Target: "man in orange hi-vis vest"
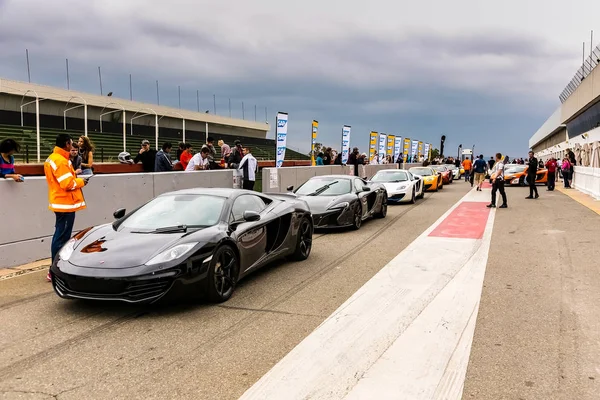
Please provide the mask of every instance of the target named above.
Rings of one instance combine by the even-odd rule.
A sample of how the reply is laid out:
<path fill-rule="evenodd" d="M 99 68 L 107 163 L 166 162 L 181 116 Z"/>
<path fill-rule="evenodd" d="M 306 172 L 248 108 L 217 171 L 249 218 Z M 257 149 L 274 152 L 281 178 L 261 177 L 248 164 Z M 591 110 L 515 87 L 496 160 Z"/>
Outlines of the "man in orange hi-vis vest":
<path fill-rule="evenodd" d="M 52 264 L 55 260 L 57 255 L 63 246 L 68 242 L 71 237 L 75 218 L 75 212 L 86 208 L 84 197 L 81 188 L 87 184 L 90 176 L 85 179 L 77 178 L 70 159 L 70 152 L 72 144 L 72 139 L 70 135 L 66 134 L 59 134 L 56 139 L 55 147 L 53 152 L 46 160 L 44 164 L 44 171 L 48 186 L 49 209 L 54 212 L 56 217 L 55 230 L 52 240 L 51 246 Z M 47 276 L 47 280 L 51 281 L 50 271 Z"/>

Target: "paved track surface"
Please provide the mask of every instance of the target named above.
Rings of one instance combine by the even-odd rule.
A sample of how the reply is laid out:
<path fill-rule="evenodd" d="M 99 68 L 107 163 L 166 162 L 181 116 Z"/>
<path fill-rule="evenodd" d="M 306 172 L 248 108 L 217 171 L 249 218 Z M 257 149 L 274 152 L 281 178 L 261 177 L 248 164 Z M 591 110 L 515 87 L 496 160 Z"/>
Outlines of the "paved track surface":
<path fill-rule="evenodd" d="M 541 199 L 527 201 L 528 188 L 507 188 L 510 209 L 497 211 L 483 290 L 463 395 L 463 399 L 490 400 L 512 399 L 517 400 L 580 400 L 600 398 L 600 266 L 598 262 L 600 230 L 600 215 L 558 192 L 548 193 L 540 186 Z"/>
<path fill-rule="evenodd" d="M 390 206 L 387 219 L 367 221 L 358 232 L 347 231 L 317 235 L 310 259 L 300 263 L 281 263 L 269 267 L 241 282 L 234 297 L 224 305 L 194 304 L 145 308 L 61 300 L 51 290 L 43 271 L 0 281 L 0 399 L 169 399 L 173 398 L 236 399 L 376 273 L 442 215 L 471 188 L 463 182 L 456 182 L 437 193 L 429 194 L 415 205 Z"/>

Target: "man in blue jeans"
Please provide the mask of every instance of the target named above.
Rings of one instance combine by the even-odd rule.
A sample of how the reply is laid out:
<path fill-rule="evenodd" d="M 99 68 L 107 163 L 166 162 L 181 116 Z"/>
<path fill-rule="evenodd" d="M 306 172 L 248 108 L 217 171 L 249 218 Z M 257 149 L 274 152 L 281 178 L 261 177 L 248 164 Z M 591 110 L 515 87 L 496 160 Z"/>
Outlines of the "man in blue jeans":
<path fill-rule="evenodd" d="M 55 230 L 52 240 L 51 247 L 51 263 L 53 263 L 62 247 L 67 243 L 71 236 L 75 219 L 75 212 L 85 209 L 86 205 L 81 188 L 87 184 L 90 176 L 84 179 L 76 177 L 70 158 L 70 151 L 72 147 L 72 140 L 69 134 L 58 134 L 53 152 L 44 163 L 44 171 L 48 186 L 48 191 L 49 209 L 54 212 L 56 217 Z M 51 275 L 48 271 L 47 280 L 51 282 Z"/>

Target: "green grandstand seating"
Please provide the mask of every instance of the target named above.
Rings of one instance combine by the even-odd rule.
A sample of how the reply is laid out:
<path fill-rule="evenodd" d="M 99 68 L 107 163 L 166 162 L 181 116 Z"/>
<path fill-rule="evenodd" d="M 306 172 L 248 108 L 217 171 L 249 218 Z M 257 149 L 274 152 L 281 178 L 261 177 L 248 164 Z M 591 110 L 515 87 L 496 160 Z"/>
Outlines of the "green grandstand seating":
<path fill-rule="evenodd" d="M 22 145 L 21 153 L 15 157 L 18 162 L 32 162 L 36 162 L 36 128 L 7 125 L 0 125 L 0 140 L 10 137 L 18 141 Z M 123 150 L 121 134 L 111 133 L 88 132 L 88 136 L 96 146 L 95 157 L 95 162 L 116 162 L 118 154 Z M 275 140 L 239 137 L 242 143 L 251 146 L 254 156 L 259 160 L 275 160 Z M 44 160 L 52 151 L 56 134 L 66 132 L 75 138 L 84 135 L 82 131 L 42 128 L 40 132 L 41 142 L 41 156 Z M 127 135 L 127 151 L 134 156 L 139 150 L 141 141 L 146 138 L 154 145 L 154 137 L 150 137 L 135 135 Z M 287 148 L 286 155 L 286 160 L 308 160 L 308 156 Z M 171 141 L 174 147 L 172 154 L 176 154 L 176 148 L 180 139 L 175 137 L 159 136 L 159 143 Z M 235 138 L 224 135 L 215 135 L 215 140 L 223 139 L 232 146 Z M 199 151 L 203 143 L 201 140 L 186 140 L 192 145 L 195 151 Z M 215 146 L 219 158 L 220 156 L 220 148 Z"/>

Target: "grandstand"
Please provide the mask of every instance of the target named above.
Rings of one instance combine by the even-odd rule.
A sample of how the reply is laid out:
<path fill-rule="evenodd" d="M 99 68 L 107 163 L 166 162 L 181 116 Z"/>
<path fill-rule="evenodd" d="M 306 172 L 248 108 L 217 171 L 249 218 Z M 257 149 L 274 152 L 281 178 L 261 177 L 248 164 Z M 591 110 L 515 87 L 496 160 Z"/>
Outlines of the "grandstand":
<path fill-rule="evenodd" d="M 22 145 L 21 153 L 15 156 L 17 162 L 27 163 L 36 161 L 36 127 L 24 127 L 12 125 L 0 125 L 0 140 L 11 137 Z M 88 136 L 96 146 L 94 162 L 117 162 L 117 155 L 123 151 L 123 139 L 121 134 L 106 132 L 89 132 Z M 217 133 L 211 135 L 215 140 L 215 148 L 220 158 L 220 148 L 216 144 L 219 139 L 232 146 L 235 140 L 240 140 L 244 146 L 250 146 L 255 157 L 259 160 L 275 160 L 276 144 L 274 140 L 221 134 Z M 40 130 L 41 145 L 41 153 L 43 160 L 52 152 L 57 134 L 62 133 L 68 133 L 75 138 L 83 135 L 84 131 L 44 128 Z M 148 139 L 152 142 L 153 137 L 127 134 L 126 141 L 126 150 L 134 156 L 138 153 L 142 139 Z M 186 142 L 191 143 L 195 151 L 199 151 L 204 142 L 203 137 L 205 133 L 188 132 Z M 176 148 L 182 139 L 181 135 L 159 135 L 159 143 L 170 141 L 174 147 L 172 154 L 174 158 Z M 287 148 L 286 155 L 286 160 L 308 160 L 308 156 Z"/>

